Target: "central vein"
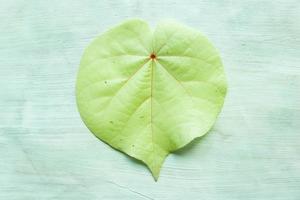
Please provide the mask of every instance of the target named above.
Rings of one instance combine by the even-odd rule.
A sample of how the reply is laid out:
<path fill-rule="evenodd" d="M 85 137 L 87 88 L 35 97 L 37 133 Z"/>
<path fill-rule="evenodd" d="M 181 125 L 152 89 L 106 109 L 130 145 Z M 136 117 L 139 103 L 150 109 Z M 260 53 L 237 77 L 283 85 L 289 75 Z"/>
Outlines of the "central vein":
<path fill-rule="evenodd" d="M 150 118 L 151 130 L 152 146 L 152 151 L 154 154 L 154 148 L 155 150 L 154 146 L 153 131 L 152 121 L 153 117 L 153 78 L 154 66 L 153 68 L 154 60 L 155 56 L 156 58 L 155 54 L 152 53 L 150 56 L 151 60 L 152 58 L 151 65 L 151 75 L 150 90 L 151 90 L 150 93 Z M 151 57 L 154 55 L 154 58 Z"/>

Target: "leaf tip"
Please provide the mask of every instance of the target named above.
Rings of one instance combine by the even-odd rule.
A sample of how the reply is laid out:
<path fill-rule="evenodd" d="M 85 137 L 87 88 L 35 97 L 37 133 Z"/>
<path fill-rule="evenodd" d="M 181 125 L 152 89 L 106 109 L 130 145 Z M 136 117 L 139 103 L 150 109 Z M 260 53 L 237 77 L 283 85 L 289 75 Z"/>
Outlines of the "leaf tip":
<path fill-rule="evenodd" d="M 166 157 L 167 157 L 168 153 L 165 153 L 161 155 L 156 155 L 153 161 L 152 159 L 152 162 L 146 163 L 147 166 L 152 174 L 153 177 L 156 182 L 157 182 L 160 174 L 161 168 L 163 164 Z"/>
<path fill-rule="evenodd" d="M 160 170 L 161 166 L 155 166 L 152 168 L 150 168 L 150 170 L 155 181 L 157 182 L 160 174 Z"/>

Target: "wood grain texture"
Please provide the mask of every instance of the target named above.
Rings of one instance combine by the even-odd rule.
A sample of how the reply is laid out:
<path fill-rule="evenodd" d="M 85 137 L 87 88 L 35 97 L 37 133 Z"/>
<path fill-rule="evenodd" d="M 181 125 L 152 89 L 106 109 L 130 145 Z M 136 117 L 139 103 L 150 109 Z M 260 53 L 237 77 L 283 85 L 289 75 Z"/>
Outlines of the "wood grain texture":
<path fill-rule="evenodd" d="M 67 1 L 17 1 L 1 1 L 0 12 L 0 199 L 6 200 L 95 199 L 140 199 L 171 200 L 190 199 L 217 200 L 248 199 L 296 200 L 300 199 L 300 39 L 300 2 L 296 0 L 272 0 L 223 1 L 219 0 L 189 1 L 128 1 L 95 1 Z M 223 59 L 229 83 L 229 91 L 224 108 L 213 130 L 205 137 L 197 140 L 187 147 L 168 157 L 163 167 L 159 181 L 155 183 L 150 173 L 142 164 L 114 150 L 94 137 L 84 125 L 79 116 L 75 103 L 74 88 L 79 61 L 83 51 L 93 38 L 113 25 L 133 16 L 147 20 L 152 25 L 165 18 L 172 18 L 202 31 L 219 49 Z"/>

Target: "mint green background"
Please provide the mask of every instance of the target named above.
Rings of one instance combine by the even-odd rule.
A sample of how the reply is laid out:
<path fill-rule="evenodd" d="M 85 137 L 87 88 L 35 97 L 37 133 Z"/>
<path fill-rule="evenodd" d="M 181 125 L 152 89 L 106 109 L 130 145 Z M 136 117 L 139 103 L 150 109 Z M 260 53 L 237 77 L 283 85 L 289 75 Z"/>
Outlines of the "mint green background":
<path fill-rule="evenodd" d="M 0 1 L 0 200 L 85 199 L 151 199 L 164 200 L 191 199 L 214 200 L 249 199 L 296 200 L 300 199 L 300 25 L 300 2 L 296 0 L 277 0 L 219 1 L 215 0 L 195 1 L 58 1 L 30 1 Z M 159 181 L 155 182 L 145 166 L 112 149 L 95 138 L 84 125 L 80 118 L 75 104 L 74 87 L 79 61 L 83 51 L 93 38 L 113 25 L 132 17 L 139 17 L 149 21 L 151 25 L 164 18 L 172 18 L 198 29 L 208 36 L 221 53 L 225 66 L 229 84 L 229 91 L 224 108 L 214 128 L 208 135 L 182 150 L 168 157 L 163 167 Z"/>

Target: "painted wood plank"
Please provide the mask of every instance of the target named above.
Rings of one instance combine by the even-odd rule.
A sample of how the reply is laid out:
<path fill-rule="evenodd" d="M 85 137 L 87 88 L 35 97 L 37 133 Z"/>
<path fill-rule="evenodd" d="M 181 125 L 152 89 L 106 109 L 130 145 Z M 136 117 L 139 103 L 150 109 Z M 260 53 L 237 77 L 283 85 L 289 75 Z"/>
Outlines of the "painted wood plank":
<path fill-rule="evenodd" d="M 300 199 L 300 41 L 300 3 L 296 0 L 250 0 L 244 1 L 198 0 L 184 1 L 174 0 L 158 1 L 154 0 L 138 1 L 133 0 L 101 1 L 92 0 L 86 1 L 33 1 L 14 0 L 0 2 L 0 199 L 6 200 L 77 199 L 152 199 L 160 200 L 193 199 L 218 200 L 249 199 L 296 200 Z M 152 26 L 164 18 L 172 18 L 200 30 L 211 39 L 222 55 L 229 83 L 229 91 L 224 108 L 213 130 L 205 137 L 197 140 L 187 147 L 168 157 L 163 167 L 159 181 L 155 182 L 146 168 L 136 161 L 112 149 L 95 138 L 85 127 L 78 114 L 75 101 L 74 88 L 79 61 L 83 50 L 93 38 L 110 27 L 128 18 L 138 17 L 149 21 Z"/>

